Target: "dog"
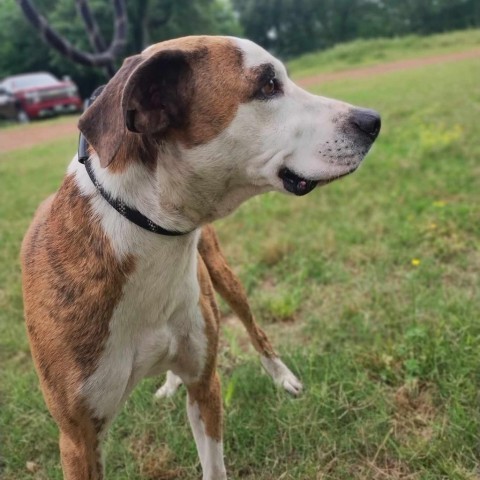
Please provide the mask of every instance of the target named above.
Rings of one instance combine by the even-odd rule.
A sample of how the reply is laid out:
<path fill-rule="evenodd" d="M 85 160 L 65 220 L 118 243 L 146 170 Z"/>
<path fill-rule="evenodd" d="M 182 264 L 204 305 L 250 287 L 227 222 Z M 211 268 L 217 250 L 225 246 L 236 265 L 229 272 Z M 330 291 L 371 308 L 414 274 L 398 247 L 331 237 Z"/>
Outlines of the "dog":
<path fill-rule="evenodd" d="M 211 227 L 201 227 L 227 215 L 249 198 L 270 190 L 302 196 L 357 169 L 380 131 L 380 117 L 376 112 L 307 93 L 290 80 L 282 63 L 252 41 L 230 37 L 193 36 L 158 43 L 127 59 L 79 121 L 79 129 L 91 147 L 84 165 L 74 158 L 58 191 L 40 206 L 22 244 L 22 276 L 26 324 L 32 353 L 45 401 L 60 430 L 60 453 L 65 480 L 103 479 L 101 444 L 108 427 L 137 383 L 144 377 L 169 372 L 159 395 L 169 395 L 183 381 L 188 393 L 187 411 L 205 480 L 227 479 L 223 456 L 221 387 L 216 371 L 219 325 L 219 314 L 214 295 L 214 285 L 246 322 L 267 371 L 286 389 L 298 393 L 302 385 L 275 354 L 264 334 L 256 328 L 251 312 L 245 311 L 246 296 L 226 271 Z"/>

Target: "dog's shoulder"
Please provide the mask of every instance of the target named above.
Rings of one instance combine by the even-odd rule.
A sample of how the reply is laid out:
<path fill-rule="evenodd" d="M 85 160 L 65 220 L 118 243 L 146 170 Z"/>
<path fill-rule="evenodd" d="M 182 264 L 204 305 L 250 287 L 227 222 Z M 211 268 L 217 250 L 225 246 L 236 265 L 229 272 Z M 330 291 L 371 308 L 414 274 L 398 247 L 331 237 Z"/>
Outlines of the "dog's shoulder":
<path fill-rule="evenodd" d="M 21 258 L 22 264 L 25 264 L 32 252 L 31 251 L 36 245 L 36 241 L 44 224 L 46 219 L 48 216 L 56 194 L 52 194 L 42 201 L 35 212 L 34 217 L 24 237 L 21 248 Z"/>
<path fill-rule="evenodd" d="M 22 268 L 27 328 L 33 345 L 38 341 L 47 342 L 50 349 L 57 345 L 60 353 L 66 344 L 70 345 L 74 362 L 81 367 L 83 375 L 88 375 L 94 368 L 108 333 L 108 325 L 114 308 L 122 296 L 122 289 L 129 274 L 133 271 L 135 262 L 132 256 L 127 256 L 120 261 L 115 254 L 110 241 L 104 232 L 100 223 L 91 210 L 90 197 L 82 194 L 73 175 L 67 175 L 57 193 L 42 204 L 38 210 L 23 243 L 22 254 Z"/>

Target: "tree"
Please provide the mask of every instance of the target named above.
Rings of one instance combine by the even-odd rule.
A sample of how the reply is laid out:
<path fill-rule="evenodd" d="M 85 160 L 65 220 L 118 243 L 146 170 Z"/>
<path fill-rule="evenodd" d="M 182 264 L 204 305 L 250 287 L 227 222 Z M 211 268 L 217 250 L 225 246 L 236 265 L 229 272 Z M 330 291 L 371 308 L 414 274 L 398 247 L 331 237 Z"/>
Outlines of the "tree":
<path fill-rule="evenodd" d="M 129 20 L 128 40 L 124 56 L 140 52 L 147 44 L 179 36 L 198 33 L 223 34 L 240 34 L 241 29 L 228 0 L 126 0 Z M 64 57 L 41 41 L 38 33 L 28 24 L 14 0 L 1 0 L 0 17 L 0 78 L 10 75 L 34 71 L 49 71 L 59 76 L 67 74 L 77 83 L 83 96 L 89 95 L 95 87 L 105 82 L 107 78 L 102 69 L 86 67 L 76 64 Z M 91 51 L 91 47 L 81 18 L 76 10 L 74 0 L 34 0 L 36 7 L 48 20 L 52 27 L 73 44 L 84 51 Z M 110 3 L 104 0 L 90 0 L 90 5 L 107 45 L 113 34 L 113 12 Z"/>

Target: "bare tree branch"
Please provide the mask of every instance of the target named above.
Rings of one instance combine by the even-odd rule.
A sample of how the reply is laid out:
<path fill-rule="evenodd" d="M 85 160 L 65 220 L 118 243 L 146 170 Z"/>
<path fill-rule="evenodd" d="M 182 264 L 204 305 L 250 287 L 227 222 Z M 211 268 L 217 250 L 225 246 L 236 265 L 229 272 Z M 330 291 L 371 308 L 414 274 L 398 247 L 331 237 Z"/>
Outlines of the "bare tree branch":
<path fill-rule="evenodd" d="M 92 14 L 88 0 L 77 0 L 75 1 L 78 12 L 82 18 L 88 35 L 89 41 L 93 49 L 97 54 L 106 50 L 106 45 L 94 16 Z M 115 67 L 112 61 L 104 67 L 104 68 L 108 77 L 112 77 L 115 72 Z"/>
<path fill-rule="evenodd" d="M 102 49 L 102 51 L 94 54 L 82 51 L 78 49 L 65 39 L 49 25 L 47 21 L 35 8 L 30 0 L 16 0 L 28 20 L 39 32 L 44 41 L 50 45 L 63 55 L 75 62 L 86 66 L 101 67 L 112 65 L 115 59 L 122 51 L 126 43 L 127 21 L 127 15 L 124 0 L 113 0 L 113 4 L 115 16 L 114 31 L 114 37 L 108 49 Z"/>

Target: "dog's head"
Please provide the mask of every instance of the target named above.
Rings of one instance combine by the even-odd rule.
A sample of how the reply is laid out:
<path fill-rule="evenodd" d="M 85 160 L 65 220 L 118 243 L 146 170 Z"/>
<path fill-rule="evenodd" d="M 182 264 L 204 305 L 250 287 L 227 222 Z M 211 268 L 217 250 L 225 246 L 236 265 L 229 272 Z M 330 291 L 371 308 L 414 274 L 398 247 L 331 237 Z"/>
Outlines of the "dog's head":
<path fill-rule="evenodd" d="M 380 131 L 380 116 L 374 111 L 357 108 L 345 103 L 310 94 L 293 83 L 288 77 L 284 65 L 259 46 L 247 40 L 225 37 L 187 37 L 153 45 L 140 54 L 127 59 L 96 101 L 80 118 L 79 127 L 98 155 L 102 166 L 113 168 L 119 157 L 138 155 L 137 160 L 155 165 L 162 162 L 162 156 L 174 155 L 197 198 L 201 189 L 216 208 L 215 217 L 222 216 L 235 208 L 241 201 L 258 193 L 270 190 L 287 191 L 299 196 L 308 193 L 317 185 L 323 185 L 352 172 L 359 166 Z"/>

